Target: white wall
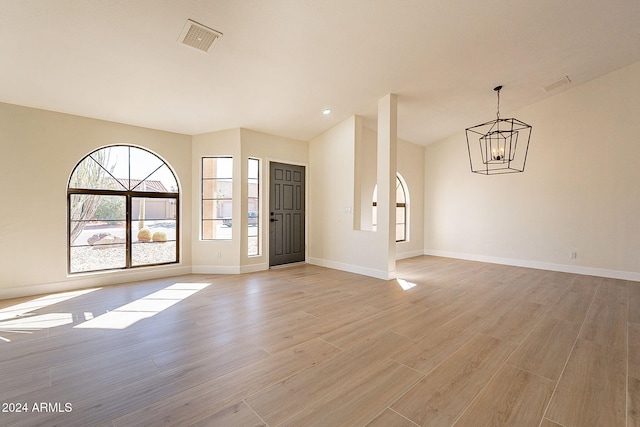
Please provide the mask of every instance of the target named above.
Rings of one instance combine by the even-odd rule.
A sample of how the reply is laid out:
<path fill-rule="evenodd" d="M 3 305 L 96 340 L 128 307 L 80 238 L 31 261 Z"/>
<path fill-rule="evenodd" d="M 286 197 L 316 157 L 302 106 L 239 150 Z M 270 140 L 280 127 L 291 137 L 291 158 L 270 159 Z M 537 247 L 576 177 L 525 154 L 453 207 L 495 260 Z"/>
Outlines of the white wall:
<path fill-rule="evenodd" d="M 0 194 L 2 198 L 0 205 L 0 298 L 49 292 L 189 272 L 191 261 L 191 190 L 191 137 L 182 135 L 0 103 Z M 67 276 L 67 210 L 66 193 L 69 176 L 76 164 L 87 154 L 100 147 L 117 143 L 136 145 L 146 148 L 163 158 L 174 170 L 181 186 L 181 221 L 180 264 L 136 269 L 120 272 Z"/>
<path fill-rule="evenodd" d="M 640 62 L 514 112 L 503 112 L 502 117 L 515 117 L 533 126 L 527 167 L 524 173 L 495 176 L 476 175 L 470 172 L 465 137 L 463 132 L 425 148 L 425 253 L 493 262 L 640 280 L 640 190 L 640 145 L 637 140 L 640 133 Z M 577 252 L 577 259 L 568 258 L 571 251 Z"/>

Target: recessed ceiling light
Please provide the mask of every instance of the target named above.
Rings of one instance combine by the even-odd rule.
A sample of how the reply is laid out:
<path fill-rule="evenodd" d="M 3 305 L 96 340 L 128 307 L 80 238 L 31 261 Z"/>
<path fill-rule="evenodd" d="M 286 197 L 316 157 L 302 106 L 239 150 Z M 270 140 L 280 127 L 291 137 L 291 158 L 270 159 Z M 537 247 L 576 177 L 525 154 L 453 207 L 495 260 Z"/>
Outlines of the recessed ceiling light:
<path fill-rule="evenodd" d="M 332 110 L 330 108 L 326 108 L 322 110 L 322 114 L 324 115 L 328 115 L 331 114 Z"/>

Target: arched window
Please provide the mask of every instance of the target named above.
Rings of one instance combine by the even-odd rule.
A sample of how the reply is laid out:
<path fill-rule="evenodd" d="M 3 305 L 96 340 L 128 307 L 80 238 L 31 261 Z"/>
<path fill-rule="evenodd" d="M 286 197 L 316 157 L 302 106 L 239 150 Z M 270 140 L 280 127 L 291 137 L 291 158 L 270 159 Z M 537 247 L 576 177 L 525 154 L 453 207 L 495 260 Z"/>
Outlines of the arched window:
<path fill-rule="evenodd" d="M 67 193 L 68 205 L 68 273 L 76 273 L 174 263 L 179 261 L 178 241 L 179 237 L 179 192 L 177 180 L 170 167 L 156 155 L 144 149 L 126 145 L 114 145 L 99 149 L 89 154 L 78 163 L 70 176 Z"/>
<path fill-rule="evenodd" d="M 407 223 L 408 225 L 408 193 L 406 190 L 406 184 L 399 172 L 396 176 L 396 242 L 402 242 L 407 240 L 408 231 Z M 373 197 L 372 228 L 376 231 L 377 225 L 377 184 L 374 188 Z"/>
<path fill-rule="evenodd" d="M 405 185 L 401 176 L 397 173 L 396 180 L 396 242 L 402 242 L 407 240 L 408 208 L 407 202 L 408 200 L 406 189 L 406 183 Z"/>

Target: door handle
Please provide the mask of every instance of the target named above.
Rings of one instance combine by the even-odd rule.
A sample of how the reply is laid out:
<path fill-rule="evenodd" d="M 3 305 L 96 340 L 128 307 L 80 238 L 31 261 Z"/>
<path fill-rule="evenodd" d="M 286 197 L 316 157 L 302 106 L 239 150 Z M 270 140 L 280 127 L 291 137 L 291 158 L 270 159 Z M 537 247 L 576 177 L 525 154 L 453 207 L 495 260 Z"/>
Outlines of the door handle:
<path fill-rule="evenodd" d="M 274 218 L 270 218 L 270 222 L 276 222 L 280 220 Z"/>

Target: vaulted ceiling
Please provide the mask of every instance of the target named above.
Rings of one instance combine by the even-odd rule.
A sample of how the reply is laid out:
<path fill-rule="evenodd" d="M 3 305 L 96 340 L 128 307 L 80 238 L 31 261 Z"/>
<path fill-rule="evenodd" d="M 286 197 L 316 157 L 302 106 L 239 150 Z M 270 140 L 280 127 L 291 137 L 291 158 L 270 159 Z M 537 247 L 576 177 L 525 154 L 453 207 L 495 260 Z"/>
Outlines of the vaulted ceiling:
<path fill-rule="evenodd" d="M 640 0 L 625 0 L 259 0 L 0 0 L 0 101 L 187 134 L 196 134 L 237 127 L 243 127 L 307 141 L 353 114 L 363 115 L 371 125 L 375 120 L 377 100 L 390 92 L 398 95 L 398 137 L 423 146 L 495 116 L 494 86 L 501 84 L 501 115 L 640 60 Z M 224 33 L 209 54 L 177 42 L 188 18 Z M 543 88 L 568 75 L 572 83 L 546 92 Z M 334 112 L 326 117 L 320 112 L 328 106 Z"/>

